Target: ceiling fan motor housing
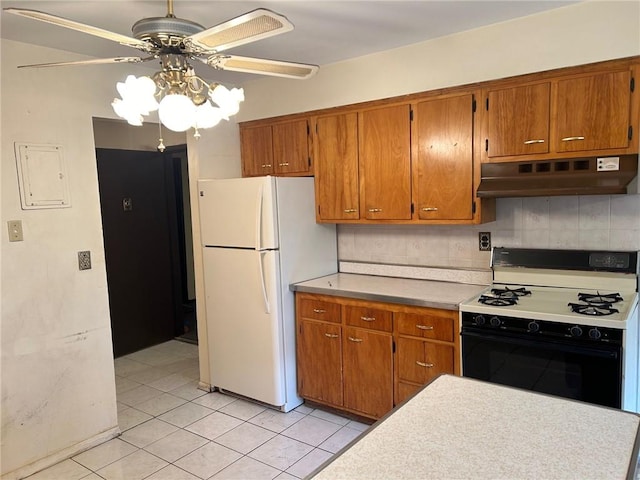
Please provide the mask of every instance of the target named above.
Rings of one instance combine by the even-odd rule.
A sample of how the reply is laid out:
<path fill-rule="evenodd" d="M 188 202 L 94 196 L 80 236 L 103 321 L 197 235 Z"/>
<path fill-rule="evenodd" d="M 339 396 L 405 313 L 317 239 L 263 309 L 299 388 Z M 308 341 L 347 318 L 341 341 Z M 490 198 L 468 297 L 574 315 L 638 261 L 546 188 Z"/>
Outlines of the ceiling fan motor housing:
<path fill-rule="evenodd" d="M 161 48 L 164 47 L 179 48 L 184 38 L 205 30 L 205 27 L 197 23 L 187 20 L 174 17 L 152 17 L 140 20 L 134 24 L 132 28 L 133 36 L 137 39 L 150 42 Z"/>

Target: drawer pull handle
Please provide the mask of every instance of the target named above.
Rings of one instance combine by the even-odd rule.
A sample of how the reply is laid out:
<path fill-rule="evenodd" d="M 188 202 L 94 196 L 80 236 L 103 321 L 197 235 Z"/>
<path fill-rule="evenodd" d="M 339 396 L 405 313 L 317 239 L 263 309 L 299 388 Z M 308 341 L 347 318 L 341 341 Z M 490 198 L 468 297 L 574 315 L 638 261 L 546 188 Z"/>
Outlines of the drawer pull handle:
<path fill-rule="evenodd" d="M 356 213 L 357 211 L 357 209 L 351 208 L 347 208 L 349 209 L 344 209 L 343 212 L 346 213 Z"/>
<path fill-rule="evenodd" d="M 338 338 L 339 336 L 340 335 L 336 334 L 325 333 L 325 336 L 329 338 Z"/>
<path fill-rule="evenodd" d="M 371 208 L 367 210 L 372 213 L 382 212 L 382 209 L 380 208 Z"/>
<path fill-rule="evenodd" d="M 524 144 L 527 145 L 534 144 L 538 144 L 545 143 L 545 140 L 543 139 L 537 139 L 533 140 L 530 140 L 524 141 Z"/>
<path fill-rule="evenodd" d="M 426 363 L 418 361 L 416 361 L 416 364 L 423 367 L 430 368 L 434 367 L 434 364 L 432 363 Z"/>
<path fill-rule="evenodd" d="M 317 314 L 322 314 L 326 313 L 326 310 L 322 309 L 313 309 L 313 312 Z"/>
<path fill-rule="evenodd" d="M 571 136 L 569 137 L 565 137 L 561 139 L 561 141 L 565 142 L 572 141 L 583 140 L 586 138 L 583 136 Z"/>
<path fill-rule="evenodd" d="M 360 319 L 367 322 L 372 322 L 376 320 L 376 318 L 374 317 L 369 317 L 361 316 Z"/>
<path fill-rule="evenodd" d="M 289 163 L 287 162 L 283 162 L 285 163 L 279 163 L 279 166 L 289 166 Z"/>
<path fill-rule="evenodd" d="M 419 329 L 424 330 L 434 330 L 434 327 L 432 326 L 422 325 L 418 325 L 417 323 L 416 327 Z"/>
<path fill-rule="evenodd" d="M 363 341 L 362 339 L 349 336 L 348 339 L 353 342 L 359 343 Z"/>
<path fill-rule="evenodd" d="M 434 211 L 438 211 L 438 208 L 436 207 L 425 207 L 421 208 L 421 211 L 429 212 Z"/>
<path fill-rule="evenodd" d="M 271 168 L 272 166 L 272 164 L 262 164 L 262 166 L 261 164 L 262 168 Z"/>

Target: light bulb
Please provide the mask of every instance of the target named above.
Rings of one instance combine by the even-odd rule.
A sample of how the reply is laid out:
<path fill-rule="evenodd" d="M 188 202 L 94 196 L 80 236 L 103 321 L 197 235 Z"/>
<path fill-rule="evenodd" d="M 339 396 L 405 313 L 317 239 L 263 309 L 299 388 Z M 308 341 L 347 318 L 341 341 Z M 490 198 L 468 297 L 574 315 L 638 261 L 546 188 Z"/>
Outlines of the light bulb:
<path fill-rule="evenodd" d="M 159 116 L 161 123 L 171 130 L 177 132 L 183 132 L 187 130 L 195 124 L 195 111 L 196 107 L 193 103 L 187 96 L 179 94 L 173 94 L 164 96 L 159 105 Z"/>

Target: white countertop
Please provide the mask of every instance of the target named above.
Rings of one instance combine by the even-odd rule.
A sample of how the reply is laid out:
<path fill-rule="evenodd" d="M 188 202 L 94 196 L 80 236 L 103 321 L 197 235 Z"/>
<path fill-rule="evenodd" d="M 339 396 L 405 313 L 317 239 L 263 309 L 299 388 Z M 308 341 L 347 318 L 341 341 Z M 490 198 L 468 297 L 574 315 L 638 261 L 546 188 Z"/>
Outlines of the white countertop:
<path fill-rule="evenodd" d="M 314 476 L 316 480 L 361 479 L 523 479 L 616 479 L 633 478 L 638 453 L 637 446 L 640 417 L 632 413 L 511 388 L 461 377 L 443 375 L 377 423 L 362 437 L 344 450 Z"/>
<path fill-rule="evenodd" d="M 429 280 L 422 280 L 365 275 L 342 273 L 339 273 L 311 280 L 292 284 L 290 288 L 295 291 L 330 295 L 374 301 L 378 301 L 453 310 L 457 310 L 460 303 L 478 294 L 485 289 L 487 285 L 477 285 Z"/>

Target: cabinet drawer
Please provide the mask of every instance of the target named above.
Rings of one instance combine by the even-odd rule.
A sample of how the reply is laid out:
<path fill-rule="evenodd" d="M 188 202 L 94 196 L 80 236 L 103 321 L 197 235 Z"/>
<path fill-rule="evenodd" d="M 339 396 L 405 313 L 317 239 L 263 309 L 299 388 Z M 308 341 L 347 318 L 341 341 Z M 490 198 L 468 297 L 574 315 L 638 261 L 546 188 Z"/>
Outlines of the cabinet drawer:
<path fill-rule="evenodd" d="M 400 337 L 397 344 L 398 366 L 398 377 L 400 381 L 405 381 L 422 384 L 443 373 L 454 373 L 454 348 L 451 346 L 431 343 L 427 341 Z"/>
<path fill-rule="evenodd" d="M 347 306 L 345 310 L 346 320 L 347 325 L 388 332 L 392 332 L 392 312 L 378 309 L 363 307 Z"/>
<path fill-rule="evenodd" d="M 305 299 L 300 300 L 300 313 L 301 317 L 306 318 L 332 322 L 341 323 L 341 313 L 339 304 L 311 299 Z"/>
<path fill-rule="evenodd" d="M 398 334 L 408 335 L 431 339 L 435 339 L 449 342 L 453 342 L 454 336 L 454 321 L 452 317 L 440 316 L 433 314 L 396 313 L 395 316 L 397 322 Z"/>

